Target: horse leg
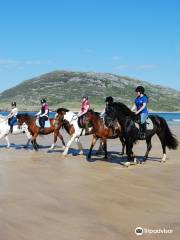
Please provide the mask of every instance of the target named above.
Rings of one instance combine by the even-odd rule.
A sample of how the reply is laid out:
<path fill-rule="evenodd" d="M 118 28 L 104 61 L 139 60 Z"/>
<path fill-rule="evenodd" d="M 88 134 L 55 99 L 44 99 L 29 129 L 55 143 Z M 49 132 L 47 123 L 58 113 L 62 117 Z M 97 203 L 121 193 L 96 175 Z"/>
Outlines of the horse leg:
<path fill-rule="evenodd" d="M 164 133 L 157 133 L 158 136 L 160 140 L 162 146 L 163 152 L 163 156 L 161 160 L 161 162 L 165 162 L 167 157 L 166 152 L 166 144 L 165 137 Z"/>
<path fill-rule="evenodd" d="M 88 155 L 88 159 L 91 159 L 92 150 L 97 141 L 98 137 L 97 139 L 96 135 L 93 135 L 93 137 L 90 149 Z"/>
<path fill-rule="evenodd" d="M 50 148 L 49 149 L 49 150 L 53 150 L 55 147 L 57 141 L 57 137 L 58 135 L 57 131 L 54 131 L 54 140 Z"/>
<path fill-rule="evenodd" d="M 9 135 L 5 135 L 5 137 L 7 144 L 6 148 L 10 148 L 10 144 L 8 136 Z M 1 138 L 1 137 L 0 136 L 0 138 Z"/>
<path fill-rule="evenodd" d="M 26 148 L 28 147 L 31 140 L 32 139 L 28 139 L 28 140 L 25 146 L 23 147 Z"/>
<path fill-rule="evenodd" d="M 83 147 L 79 139 L 79 137 L 75 139 L 75 141 L 77 145 L 79 150 L 80 150 L 79 154 L 82 155 L 83 155 Z"/>
<path fill-rule="evenodd" d="M 125 145 L 125 140 L 121 135 L 119 138 L 122 144 L 122 153 L 121 151 L 120 155 L 124 155 L 124 151 L 126 143 Z"/>
<path fill-rule="evenodd" d="M 63 153 L 61 154 L 64 156 L 66 156 L 71 145 L 74 140 L 75 140 L 76 136 L 74 133 L 71 138 L 68 142 Z"/>
<path fill-rule="evenodd" d="M 96 152 L 97 155 L 100 154 L 104 153 L 104 147 L 103 149 L 102 139 L 100 139 L 100 142 L 98 150 Z"/>
<path fill-rule="evenodd" d="M 150 151 L 152 147 L 151 141 L 151 137 L 147 139 L 146 138 L 147 150 L 144 157 L 145 159 L 144 160 L 146 161 L 148 157 Z"/>
<path fill-rule="evenodd" d="M 58 132 L 58 136 L 61 141 L 63 145 L 63 147 L 64 149 L 66 145 L 64 141 L 63 136 L 59 133 L 61 132 Z"/>
<path fill-rule="evenodd" d="M 107 152 L 107 142 L 106 138 L 103 138 L 102 141 L 103 141 L 104 151 L 104 159 L 108 159 Z"/>
<path fill-rule="evenodd" d="M 28 139 L 26 145 L 23 147 L 26 148 L 28 147 L 31 140 L 32 136 L 28 130 L 25 130 L 26 135 Z"/>
<path fill-rule="evenodd" d="M 126 153 L 128 157 L 128 161 L 130 162 L 135 161 L 133 154 L 132 147 L 133 149 L 133 143 L 131 141 L 127 140 L 126 141 Z"/>
<path fill-rule="evenodd" d="M 38 134 L 34 134 L 31 140 L 32 145 L 35 151 L 36 150 L 37 152 L 38 148 L 36 141 L 36 138 Z"/>

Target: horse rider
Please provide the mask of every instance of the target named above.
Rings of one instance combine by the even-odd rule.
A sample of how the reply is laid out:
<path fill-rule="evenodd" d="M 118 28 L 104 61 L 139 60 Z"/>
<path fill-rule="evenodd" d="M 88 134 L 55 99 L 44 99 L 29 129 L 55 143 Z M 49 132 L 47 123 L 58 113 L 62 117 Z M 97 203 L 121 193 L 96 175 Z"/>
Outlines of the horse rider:
<path fill-rule="evenodd" d="M 13 126 L 17 121 L 16 117 L 18 113 L 18 108 L 16 106 L 16 102 L 14 101 L 12 101 L 11 105 L 12 109 L 10 113 L 7 117 L 8 121 L 8 123 L 10 126 L 10 133 L 14 132 L 13 131 Z"/>
<path fill-rule="evenodd" d="M 85 95 L 83 96 L 82 97 L 81 104 L 81 108 L 77 116 L 80 117 L 82 117 L 82 122 L 85 127 L 86 132 L 88 133 L 89 131 L 88 124 L 86 122 L 85 114 L 87 113 L 90 108 L 90 102 L 88 98 L 89 97 Z"/>
<path fill-rule="evenodd" d="M 42 133 L 44 132 L 45 122 L 46 121 L 48 120 L 49 112 L 49 107 L 47 103 L 45 98 L 44 98 L 42 99 L 41 100 L 41 107 L 40 111 L 35 115 L 38 116 L 39 116 L 39 124 L 41 128 L 40 131 Z"/>
<path fill-rule="evenodd" d="M 114 100 L 112 96 L 108 96 L 108 98 L 107 96 L 105 100 L 106 106 L 102 112 L 101 112 L 100 116 L 104 119 L 104 118 L 106 114 L 106 107 L 110 104 L 114 102 Z"/>
<path fill-rule="evenodd" d="M 140 115 L 140 130 L 138 138 L 141 140 L 145 139 L 146 137 L 146 120 L 148 117 L 148 108 L 147 110 L 148 99 L 147 95 L 143 92 L 145 92 L 145 90 L 143 86 L 138 86 L 135 90 L 135 91 L 137 94 L 137 96 L 134 102 L 134 104 L 131 110 L 133 111 L 136 110 L 135 114 L 138 115 Z"/>

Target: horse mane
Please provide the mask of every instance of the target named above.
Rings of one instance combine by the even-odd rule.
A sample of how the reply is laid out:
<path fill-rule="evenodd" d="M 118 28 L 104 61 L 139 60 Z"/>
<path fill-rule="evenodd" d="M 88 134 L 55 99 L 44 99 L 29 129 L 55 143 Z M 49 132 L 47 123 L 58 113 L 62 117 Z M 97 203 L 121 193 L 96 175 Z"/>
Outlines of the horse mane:
<path fill-rule="evenodd" d="M 33 116 L 27 113 L 18 113 L 16 117 L 18 119 L 20 119 L 22 117 L 33 119 L 36 117 L 34 116 Z"/>
<path fill-rule="evenodd" d="M 63 111 L 64 112 L 69 112 L 69 110 L 65 108 L 59 108 L 55 111 L 58 113 Z"/>
<path fill-rule="evenodd" d="M 100 114 L 101 113 L 96 112 L 92 109 L 89 109 L 89 111 L 91 114 L 95 114 L 98 118 Z"/>
<path fill-rule="evenodd" d="M 137 118 L 137 117 L 134 112 L 131 111 L 124 103 L 118 102 L 114 102 L 108 105 L 114 107 L 117 109 L 118 109 L 118 111 L 122 114 L 126 116 L 129 116 L 133 118 Z"/>

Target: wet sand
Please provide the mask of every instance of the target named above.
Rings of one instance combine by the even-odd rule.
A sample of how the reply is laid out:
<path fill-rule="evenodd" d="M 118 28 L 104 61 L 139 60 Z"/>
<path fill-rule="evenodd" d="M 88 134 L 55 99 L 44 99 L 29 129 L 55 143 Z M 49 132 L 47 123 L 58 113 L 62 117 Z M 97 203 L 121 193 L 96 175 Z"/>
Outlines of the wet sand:
<path fill-rule="evenodd" d="M 24 135 L 10 137 L 11 142 L 15 144 L 9 149 L 4 148 L 5 141 L 0 140 L 0 152 L 0 240 L 97 240 L 155 239 L 179 239 L 180 235 L 180 149 L 173 151 L 167 151 L 168 158 L 166 163 L 160 163 L 162 152 L 160 142 L 155 136 L 152 142 L 153 146 L 148 160 L 146 164 L 139 164 L 128 168 L 124 167 L 120 164 L 122 157 L 116 153 L 121 150 L 121 145 L 118 140 L 112 140 L 108 141 L 109 161 L 105 161 L 100 157 L 93 156 L 94 162 L 88 162 L 85 156 L 79 156 L 77 151 L 71 150 L 69 156 L 63 158 L 61 144 L 58 140 L 58 146 L 52 153 L 46 153 L 52 141 L 52 136 L 41 137 L 37 140 L 43 147 L 37 152 L 33 151 L 31 147 L 26 150 L 20 145 L 25 143 L 26 139 Z M 138 227 L 153 229 L 172 229 L 174 233 L 164 234 L 143 234 L 143 236 L 136 236 L 134 231 Z M 145 143 L 139 142 L 134 149 L 135 154 L 139 157 L 143 155 L 146 147 Z M 90 145 L 91 137 L 83 137 L 81 141 L 85 149 L 85 155 Z M 172 129 L 180 141 L 180 127 L 173 127 Z M 71 148 L 77 148 L 75 144 Z M 65 138 L 67 143 L 67 135 Z"/>

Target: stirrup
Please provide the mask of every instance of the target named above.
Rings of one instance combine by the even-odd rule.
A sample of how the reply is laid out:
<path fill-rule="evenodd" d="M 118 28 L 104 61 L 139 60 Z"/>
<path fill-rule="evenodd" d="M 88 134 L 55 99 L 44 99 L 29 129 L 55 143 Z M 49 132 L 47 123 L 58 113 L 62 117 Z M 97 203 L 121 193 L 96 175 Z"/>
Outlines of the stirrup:
<path fill-rule="evenodd" d="M 40 129 L 40 133 L 43 134 L 44 134 L 44 128 L 41 127 Z"/>
<path fill-rule="evenodd" d="M 145 140 L 146 138 L 146 133 L 142 132 L 139 132 L 137 136 L 137 139 L 140 140 Z"/>

